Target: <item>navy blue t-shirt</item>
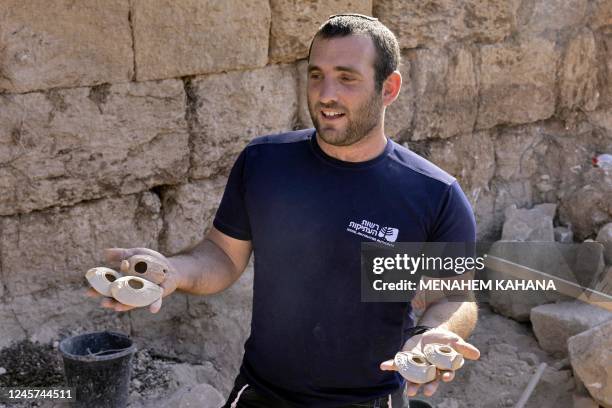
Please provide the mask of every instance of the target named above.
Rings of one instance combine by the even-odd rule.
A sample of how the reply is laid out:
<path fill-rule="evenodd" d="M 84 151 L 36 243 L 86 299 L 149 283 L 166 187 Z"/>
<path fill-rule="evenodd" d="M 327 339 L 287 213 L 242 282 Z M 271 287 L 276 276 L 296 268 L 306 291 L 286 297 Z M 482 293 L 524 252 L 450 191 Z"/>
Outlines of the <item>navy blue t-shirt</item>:
<path fill-rule="evenodd" d="M 251 333 L 246 343 L 241 372 L 252 386 L 264 393 L 304 407 L 331 407 L 368 400 L 391 393 L 399 387 L 402 379 L 397 373 L 379 370 L 380 363 L 393 357 L 403 344 L 403 330 L 414 324 L 409 303 L 361 303 L 360 244 L 369 240 L 367 234 L 357 235 L 350 223 L 369 223 L 387 227 L 389 241 L 419 242 L 432 241 L 475 241 L 475 221 L 470 205 L 454 178 L 417 154 L 388 139 L 384 152 L 372 160 L 361 162 L 345 162 L 326 155 L 319 146 L 313 129 L 256 138 L 242 151 L 231 172 L 214 224 L 218 230 L 236 239 L 252 241 L 254 253 L 254 288 Z"/>

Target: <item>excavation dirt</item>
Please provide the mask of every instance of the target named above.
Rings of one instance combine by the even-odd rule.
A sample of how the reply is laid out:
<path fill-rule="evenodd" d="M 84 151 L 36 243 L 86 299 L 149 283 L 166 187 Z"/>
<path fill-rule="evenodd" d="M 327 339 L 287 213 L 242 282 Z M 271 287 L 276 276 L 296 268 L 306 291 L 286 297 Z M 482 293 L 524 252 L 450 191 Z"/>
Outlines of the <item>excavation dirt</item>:
<path fill-rule="evenodd" d="M 546 362 L 548 367 L 528 403 L 526 408 L 571 408 L 575 382 L 567 360 L 556 360 L 539 348 L 530 327 L 492 313 L 487 306 L 482 306 L 478 326 L 470 341 L 481 350 L 481 359 L 476 362 L 467 362 L 452 383 L 442 385 L 434 398 L 428 399 L 438 408 L 496 408 L 511 407 L 516 403 L 531 377 L 541 362 Z M 210 382 L 211 370 L 204 365 L 194 365 L 158 355 L 154 350 L 142 349 L 134 355 L 130 394 L 130 408 L 166 406 L 181 388 L 191 381 L 191 385 Z M 64 383 L 61 358 L 55 345 L 35 343 L 23 341 L 0 350 L 0 386 L 58 386 Z M 68 407 L 68 404 L 48 403 L 11 404 L 10 407 Z"/>

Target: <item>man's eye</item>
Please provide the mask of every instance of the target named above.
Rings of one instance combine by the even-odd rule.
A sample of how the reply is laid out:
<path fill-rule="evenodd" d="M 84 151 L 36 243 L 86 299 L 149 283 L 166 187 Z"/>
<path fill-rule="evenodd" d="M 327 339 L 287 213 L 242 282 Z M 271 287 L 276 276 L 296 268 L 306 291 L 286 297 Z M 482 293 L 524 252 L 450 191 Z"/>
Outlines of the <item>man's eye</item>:
<path fill-rule="evenodd" d="M 341 79 L 344 82 L 350 82 L 354 80 L 354 78 L 346 76 L 342 76 Z"/>
<path fill-rule="evenodd" d="M 309 74 L 310 79 L 320 79 L 321 75 L 317 73 L 310 73 L 310 76 Z"/>

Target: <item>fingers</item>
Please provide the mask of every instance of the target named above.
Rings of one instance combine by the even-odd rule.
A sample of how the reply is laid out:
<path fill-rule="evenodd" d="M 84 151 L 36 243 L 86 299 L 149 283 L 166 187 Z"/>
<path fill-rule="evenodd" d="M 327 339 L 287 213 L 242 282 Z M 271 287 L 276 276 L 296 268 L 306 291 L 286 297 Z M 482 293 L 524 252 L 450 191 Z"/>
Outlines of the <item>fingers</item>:
<path fill-rule="evenodd" d="M 440 371 L 439 374 L 439 378 L 441 378 L 443 382 L 452 382 L 455 376 L 455 372 L 453 371 Z"/>
<path fill-rule="evenodd" d="M 121 312 L 128 311 L 134 309 L 134 307 L 122 304 L 113 299 L 109 298 L 104 298 L 106 299 L 103 299 L 100 305 L 105 308 L 111 309 L 117 312 Z"/>
<path fill-rule="evenodd" d="M 94 289 L 90 287 L 90 288 L 87 289 L 85 294 L 86 294 L 87 297 L 96 298 L 102 297 L 102 295 Z"/>
<path fill-rule="evenodd" d="M 104 254 L 107 261 L 112 264 L 119 264 L 121 261 L 134 255 L 133 250 L 129 249 L 119 248 L 108 248 L 104 250 Z"/>
<path fill-rule="evenodd" d="M 433 395 L 437 390 L 439 385 L 439 381 L 437 379 L 425 384 L 418 384 L 406 381 L 406 393 L 408 397 L 413 397 L 417 395 L 421 386 L 423 387 L 422 391 L 423 395 L 429 397 Z"/>
<path fill-rule="evenodd" d="M 455 350 L 464 356 L 464 358 L 471 360 L 475 360 L 479 359 L 480 355 L 480 351 L 476 347 L 471 344 L 460 338 L 459 338 L 453 346 Z"/>
<path fill-rule="evenodd" d="M 394 365 L 394 360 L 389 360 L 382 362 L 380 365 L 380 369 L 384 371 L 397 371 L 397 368 L 395 364 Z"/>
<path fill-rule="evenodd" d="M 161 307 L 162 303 L 162 299 L 160 296 L 160 298 L 149 306 L 149 309 L 151 313 L 158 313 Z"/>

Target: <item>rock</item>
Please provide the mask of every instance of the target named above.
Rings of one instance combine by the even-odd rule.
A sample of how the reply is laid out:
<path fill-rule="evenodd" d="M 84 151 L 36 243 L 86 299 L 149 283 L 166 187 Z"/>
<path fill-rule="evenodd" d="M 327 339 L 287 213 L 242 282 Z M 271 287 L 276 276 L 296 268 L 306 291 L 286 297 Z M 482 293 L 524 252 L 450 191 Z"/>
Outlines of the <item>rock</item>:
<path fill-rule="evenodd" d="M 599 408 L 600 406 L 598 403 L 589 396 L 580 394 L 574 393 L 572 397 L 573 403 L 573 408 Z"/>
<path fill-rule="evenodd" d="M 548 118 L 553 115 L 555 108 L 555 71 L 559 55 L 554 43 L 541 38 L 533 38 L 520 43 L 519 45 L 501 44 L 483 46 L 481 50 L 480 79 L 480 101 L 476 125 L 478 129 L 490 128 L 498 124 L 514 124 L 529 123 Z"/>
<path fill-rule="evenodd" d="M 132 4 L 132 22 L 135 46 L 136 77 L 139 81 L 211 73 L 264 66 L 267 62 L 271 12 L 269 2 L 265 0 L 230 0 L 221 2 L 192 0 L 186 0 L 177 2 L 166 0 L 134 0 Z"/>
<path fill-rule="evenodd" d="M 3 367 L 0 367 L 0 375 L 6 374 L 7 370 Z"/>
<path fill-rule="evenodd" d="M 274 0 L 270 2 L 272 17 L 270 32 L 270 46 L 269 55 L 271 63 L 290 62 L 307 57 L 311 40 L 321 24 L 327 20 L 330 15 L 349 12 L 367 15 L 372 15 L 372 0 L 337 0 L 332 2 L 320 0 L 305 2 L 298 2 L 290 0 Z"/>
<path fill-rule="evenodd" d="M 605 260 L 607 264 L 612 264 L 612 223 L 608 223 L 602 227 L 597 235 L 596 241 L 601 243 L 604 247 L 604 254 Z"/>
<path fill-rule="evenodd" d="M 488 254 L 582 286 L 593 287 L 593 283 L 601 279 L 602 246 L 597 243 L 585 243 L 573 245 L 562 244 L 554 242 L 532 242 L 528 244 L 515 241 L 498 241 L 490 248 Z M 528 321 L 531 309 L 542 304 L 571 300 L 568 296 L 553 290 L 494 290 L 489 291 L 489 300 L 492 307 L 500 313 L 519 321 Z M 502 270 L 495 270 L 487 268 L 487 277 L 494 280 L 514 280 L 518 278 Z M 546 279 L 534 273 L 532 280 Z"/>
<path fill-rule="evenodd" d="M 536 127 L 521 126 L 506 128 L 500 132 L 498 137 L 494 139 L 495 149 L 495 172 L 496 178 L 509 181 L 522 181 L 533 178 L 538 172 L 538 167 L 541 161 L 541 156 L 545 156 L 548 150 L 545 136 L 543 136 L 541 130 Z"/>
<path fill-rule="evenodd" d="M 573 242 L 573 233 L 570 228 L 561 226 L 559 226 L 554 228 L 554 234 L 555 240 L 556 242 L 572 244 Z"/>
<path fill-rule="evenodd" d="M 595 41 L 593 34 L 590 30 L 584 29 L 577 36 L 570 40 L 565 55 L 561 72 L 560 93 L 560 107 L 572 110 L 580 108 L 587 111 L 596 110 L 599 99 L 598 83 L 597 79 L 599 63 L 597 61 Z"/>
<path fill-rule="evenodd" d="M 254 138 L 261 135 L 277 133 L 292 130 L 297 116 L 297 91 L 296 70 L 294 66 L 286 65 L 274 65 L 264 68 L 251 71 L 231 72 L 221 75 L 210 75 L 193 79 L 189 87 L 190 93 L 197 100 L 194 104 L 194 119 L 196 123 L 193 128 L 192 168 L 191 176 L 196 179 L 212 177 L 219 174 L 227 174 L 242 149 Z"/>
<path fill-rule="evenodd" d="M 308 107 L 307 94 L 307 73 L 308 63 L 305 59 L 297 62 L 297 72 L 298 94 L 298 124 L 301 129 L 314 128 Z"/>
<path fill-rule="evenodd" d="M 580 333 L 604 322 L 612 319 L 612 312 L 578 301 L 563 302 L 538 306 L 531 310 L 530 318 L 535 335 L 541 348 L 550 353 L 558 353 L 565 356 L 567 352 L 567 340 L 572 336 Z"/>
<path fill-rule="evenodd" d="M 562 359 L 557 361 L 550 366 L 556 370 L 566 370 L 571 369 L 571 365 L 568 357 L 566 357 Z"/>
<path fill-rule="evenodd" d="M 192 386 L 186 386 L 178 389 L 163 406 L 170 406 L 180 408 L 219 408 L 224 404 L 225 400 L 219 391 L 209 384 L 200 384 Z"/>
<path fill-rule="evenodd" d="M 129 82 L 133 74 L 133 60 L 132 41 L 128 17 L 129 9 L 129 2 L 124 0 L 111 0 L 101 3 L 75 3 L 69 0 L 61 0 L 37 2 L 24 2 L 17 0 L 0 1 L 0 37 L 2 41 L 2 57 L 0 61 L 0 91 L 23 92 L 61 87 L 73 87 L 106 83 Z"/>
<path fill-rule="evenodd" d="M 575 236 L 579 240 L 583 240 L 589 237 L 595 237 L 600 229 L 606 224 L 612 222 L 612 171 L 600 168 L 590 168 L 581 175 L 581 182 L 569 187 L 561 201 L 559 212 L 561 222 L 566 223 L 571 223 Z"/>
<path fill-rule="evenodd" d="M 556 207 L 556 204 L 541 204 L 533 207 L 533 209 L 517 209 L 514 205 L 507 208 L 505 212 L 506 220 L 503 227 L 502 236 L 502 241 L 544 241 L 549 242 L 554 241 L 553 223 L 553 219 Z"/>
<path fill-rule="evenodd" d="M 156 82 L 104 85 L 94 88 L 78 88 L 20 95 L 0 95 L 0 145 L 4 146 L 0 151 L 0 190 L 10 193 L 0 195 L 0 215 L 24 213 L 57 205 L 68 206 L 81 201 L 140 192 L 161 184 L 175 184 L 186 176 L 189 163 L 189 150 L 187 126 L 185 119 L 185 95 L 182 82 L 177 80 Z"/>
<path fill-rule="evenodd" d="M 588 0 L 533 0 L 528 7 L 522 7 L 521 17 L 519 19 L 519 33 L 525 36 L 549 35 L 552 37 L 559 31 L 582 24 L 588 10 Z"/>
<path fill-rule="evenodd" d="M 164 222 L 164 229 L 160 241 L 160 250 L 167 255 L 175 254 L 193 246 L 202 240 L 210 227 L 223 193 L 226 181 L 223 177 L 210 180 L 203 180 L 168 188 L 162 191 L 162 202 Z"/>
<path fill-rule="evenodd" d="M 476 120 L 477 108 L 477 95 L 475 71 L 472 56 L 467 48 L 454 48 L 450 52 L 436 47 L 436 49 L 425 49 L 416 51 L 414 59 L 411 63 L 414 84 L 416 91 L 415 99 L 419 102 L 414 105 L 415 110 L 413 122 L 414 126 L 411 133 L 411 140 L 419 140 L 431 138 L 446 138 L 459 134 L 470 133 Z"/>
<path fill-rule="evenodd" d="M 416 95 L 416 86 L 414 86 L 413 78 L 415 74 L 411 71 L 417 57 L 416 49 L 402 52 L 401 57 L 401 62 L 399 67 L 399 71 L 402 77 L 402 85 L 397 99 L 385 109 L 385 134 L 397 141 L 407 141 L 411 139 L 413 126 L 413 118 L 415 113 L 417 100 Z"/>
<path fill-rule="evenodd" d="M 568 345 L 570 358 L 573 369 L 578 378 L 582 381 L 590 394 L 601 405 L 608 406 L 612 406 L 612 321 L 609 321 L 568 339 Z"/>
<path fill-rule="evenodd" d="M 607 26 L 612 26 L 612 3 L 608 0 L 595 0 L 593 3 L 593 10 L 591 14 L 591 19 L 590 24 L 593 29 L 605 28 Z"/>
<path fill-rule="evenodd" d="M 159 199 L 154 193 L 147 193 L 93 201 L 71 207 L 59 207 L 18 216 L 0 217 L 0 267 L 6 279 L 5 283 L 7 291 L 11 296 L 17 296 L 76 283 L 85 285 L 85 272 L 91 267 L 105 264 L 103 249 L 111 247 L 146 247 L 155 249 L 162 224 Z M 55 310 L 51 306 L 48 311 Z"/>
<path fill-rule="evenodd" d="M 516 5 L 509 1 L 473 0 L 454 1 L 450 0 L 436 0 L 427 2 L 394 0 L 387 0 L 374 2 L 373 13 L 399 37 L 401 48 L 413 48 L 418 47 L 431 48 L 435 45 L 446 44 L 450 42 L 461 41 L 484 43 L 498 42 L 510 35 L 515 24 L 516 12 Z"/>

